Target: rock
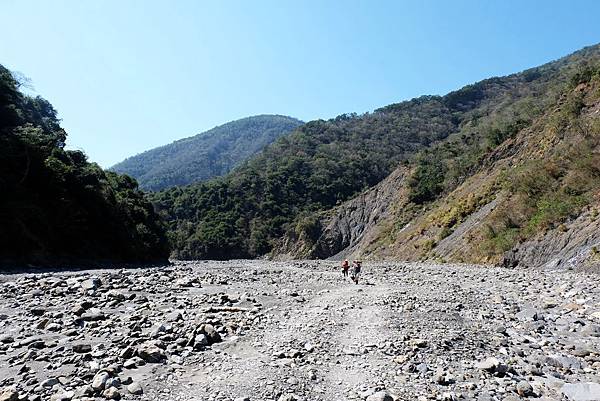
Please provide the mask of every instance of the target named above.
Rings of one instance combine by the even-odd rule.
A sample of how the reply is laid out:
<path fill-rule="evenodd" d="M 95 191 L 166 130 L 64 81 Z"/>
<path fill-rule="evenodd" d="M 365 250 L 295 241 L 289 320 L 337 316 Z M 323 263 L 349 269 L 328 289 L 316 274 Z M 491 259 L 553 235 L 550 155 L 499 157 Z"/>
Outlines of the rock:
<path fill-rule="evenodd" d="M 170 331 L 170 326 L 160 323 L 154 327 L 150 335 L 153 338 L 157 338 L 161 336 L 161 335 Z"/>
<path fill-rule="evenodd" d="M 183 320 L 182 314 L 178 311 L 175 311 L 171 312 L 165 316 L 165 320 L 168 322 L 177 322 L 175 321 Z"/>
<path fill-rule="evenodd" d="M 414 339 L 410 341 L 410 345 L 411 345 L 418 348 L 426 348 L 428 344 L 427 340 L 423 339 Z"/>
<path fill-rule="evenodd" d="M 91 352 L 92 348 L 90 344 L 86 344 L 82 343 L 83 344 L 74 344 L 72 347 L 73 351 L 76 353 L 87 353 Z"/>
<path fill-rule="evenodd" d="M 6 344 L 15 342 L 14 341 L 14 337 L 10 335 L 6 334 L 2 335 L 0 335 L 0 343 Z"/>
<path fill-rule="evenodd" d="M 137 382 L 133 382 L 127 386 L 127 391 L 132 394 L 135 395 L 139 395 L 143 394 L 143 389 L 141 385 Z"/>
<path fill-rule="evenodd" d="M 110 377 L 109 373 L 105 371 L 101 371 L 96 374 L 93 379 L 91 386 L 94 390 L 99 391 L 104 389 L 107 381 Z"/>
<path fill-rule="evenodd" d="M 394 399 L 388 392 L 384 391 L 380 391 L 371 395 L 366 398 L 366 401 L 394 401 Z"/>
<path fill-rule="evenodd" d="M 128 346 L 121 351 L 119 355 L 121 359 L 129 359 L 133 357 L 135 353 L 135 349 L 133 347 L 129 346 Z"/>
<path fill-rule="evenodd" d="M 217 343 L 222 341 L 221 336 L 211 324 L 204 324 L 199 327 L 199 328 L 198 332 L 206 335 L 209 341 L 209 344 Z"/>
<path fill-rule="evenodd" d="M 117 400 L 121 399 L 121 394 L 118 389 L 114 387 L 109 387 L 111 388 L 106 389 L 103 393 L 104 398 L 111 400 Z"/>
<path fill-rule="evenodd" d="M 567 383 L 562 386 L 561 391 L 569 400 L 574 401 L 600 401 L 600 384 L 591 382 L 580 383 Z"/>
<path fill-rule="evenodd" d="M 442 401 L 457 401 L 458 399 L 456 393 L 452 392 L 445 392 L 443 393 L 442 394 Z"/>
<path fill-rule="evenodd" d="M 19 401 L 19 394 L 16 390 L 12 389 L 7 389 L 0 393 L 0 401 Z"/>
<path fill-rule="evenodd" d="M 498 366 L 500 365 L 500 361 L 496 358 L 494 357 L 490 357 L 485 360 L 478 363 L 477 366 L 479 369 L 491 372 L 495 371 Z"/>
<path fill-rule="evenodd" d="M 159 363 L 167 358 L 164 351 L 154 344 L 150 343 L 145 343 L 137 347 L 137 353 L 140 358 L 147 362 L 152 363 Z"/>
<path fill-rule="evenodd" d="M 46 313 L 46 309 L 42 308 L 39 308 L 35 307 L 37 308 L 32 308 L 30 309 L 30 313 L 34 316 L 39 317 L 45 314 Z"/>
<path fill-rule="evenodd" d="M 209 341 L 208 337 L 204 334 L 200 334 L 195 337 L 194 342 L 195 346 L 203 347 L 209 345 Z"/>
<path fill-rule="evenodd" d="M 106 317 L 101 311 L 92 309 L 92 310 L 82 314 L 79 319 L 83 321 L 99 321 L 104 320 L 107 318 Z"/>
<path fill-rule="evenodd" d="M 74 397 L 78 399 L 91 396 L 94 394 L 95 390 L 89 385 L 85 385 L 76 389 Z"/>
<path fill-rule="evenodd" d="M 429 370 L 429 368 L 427 364 L 425 363 L 421 363 L 416 366 L 416 370 L 422 375 L 425 375 Z"/>
<path fill-rule="evenodd" d="M 526 397 L 530 396 L 534 394 L 532 385 L 527 381 L 523 380 L 519 381 L 516 388 L 517 392 L 520 396 Z"/>
<path fill-rule="evenodd" d="M 94 277 L 84 281 L 81 283 L 81 287 L 85 290 L 94 290 L 98 288 L 102 285 L 102 283 L 100 279 L 96 277 Z"/>
<path fill-rule="evenodd" d="M 120 379 L 117 377 L 113 377 L 115 378 L 110 378 L 106 381 L 105 386 L 105 388 L 116 387 L 114 388 L 119 388 L 121 385 Z"/>
<path fill-rule="evenodd" d="M 447 377 L 447 373 L 444 369 L 440 368 L 438 368 L 434 373 L 433 377 L 433 381 L 438 384 L 442 385 L 446 385 L 450 384 L 452 380 L 451 380 Z"/>
<path fill-rule="evenodd" d="M 552 299 L 545 299 L 542 306 L 544 310 L 545 309 L 550 309 L 554 308 L 558 306 L 558 302 L 556 300 Z"/>
<path fill-rule="evenodd" d="M 110 290 L 109 292 L 108 290 L 107 296 L 108 298 L 116 300 L 120 302 L 124 301 L 126 300 L 126 296 L 122 292 L 115 290 Z"/>
<path fill-rule="evenodd" d="M 526 308 L 519 312 L 515 315 L 516 318 L 522 321 L 534 321 L 540 320 L 544 319 L 542 313 L 535 309 L 531 308 Z"/>
<path fill-rule="evenodd" d="M 567 357 L 559 355 L 552 355 L 545 358 L 543 362 L 551 366 L 565 369 L 578 370 L 582 368 L 581 361 L 574 357 Z"/>
<path fill-rule="evenodd" d="M 571 353 L 573 355 L 579 357 L 585 357 L 591 354 L 591 350 L 588 348 L 584 346 L 578 346 L 580 347 L 576 347 Z"/>
<path fill-rule="evenodd" d="M 73 398 L 75 394 L 74 391 L 65 391 L 51 396 L 50 401 L 69 401 Z"/>
<path fill-rule="evenodd" d="M 133 358 L 127 360 L 123 363 L 123 367 L 127 369 L 133 369 L 137 367 L 137 361 Z"/>
<path fill-rule="evenodd" d="M 49 378 L 42 381 L 41 386 L 43 387 L 50 388 L 58 384 L 59 384 L 59 380 L 56 378 Z"/>

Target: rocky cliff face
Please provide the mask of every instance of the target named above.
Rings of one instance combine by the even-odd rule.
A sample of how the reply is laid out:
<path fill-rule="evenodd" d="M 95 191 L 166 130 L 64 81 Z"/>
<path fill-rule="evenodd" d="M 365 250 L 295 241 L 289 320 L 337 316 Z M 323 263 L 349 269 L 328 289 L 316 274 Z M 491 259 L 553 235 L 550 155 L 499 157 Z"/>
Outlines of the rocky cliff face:
<path fill-rule="evenodd" d="M 536 266 L 548 268 L 573 268 L 597 271 L 600 267 L 600 219 L 598 215 L 600 203 L 587 210 L 578 217 L 531 240 L 520 244 L 505 254 L 502 264 L 507 267 L 526 266 Z"/>
<path fill-rule="evenodd" d="M 405 192 L 404 182 L 407 174 L 407 169 L 402 167 L 397 169 L 383 181 L 374 187 L 328 212 L 319 216 L 320 233 L 316 239 L 310 239 L 305 235 L 289 232 L 275 252 L 278 257 L 311 258 L 328 258 L 339 259 L 361 254 L 366 245 L 375 238 L 379 228 L 379 223 L 390 215 L 390 209 L 400 202 Z"/>

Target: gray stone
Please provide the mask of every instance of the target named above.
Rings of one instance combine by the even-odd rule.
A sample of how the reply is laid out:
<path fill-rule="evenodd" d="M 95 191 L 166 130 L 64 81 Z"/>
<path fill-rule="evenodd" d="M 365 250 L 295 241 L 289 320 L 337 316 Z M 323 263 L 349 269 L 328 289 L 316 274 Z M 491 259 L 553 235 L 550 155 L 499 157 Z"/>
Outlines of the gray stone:
<path fill-rule="evenodd" d="M 61 392 L 52 396 L 51 395 L 50 401 L 69 401 L 74 397 L 75 393 L 72 391 L 64 391 L 66 392 Z"/>
<path fill-rule="evenodd" d="M 366 398 L 366 401 L 394 401 L 394 398 L 386 391 L 380 391 L 371 395 Z"/>
<path fill-rule="evenodd" d="M 106 383 L 110 376 L 108 372 L 104 371 L 102 371 L 97 373 L 94 377 L 91 385 L 93 389 L 98 391 L 104 389 Z"/>
<path fill-rule="evenodd" d="M 12 389 L 7 389 L 0 393 L 0 401 L 19 401 L 19 394 L 16 390 Z"/>
<path fill-rule="evenodd" d="M 43 387 L 50 388 L 58 384 L 59 384 L 59 380 L 56 378 L 49 378 L 43 381 L 42 380 L 41 386 Z"/>
<path fill-rule="evenodd" d="M 524 380 L 521 380 L 517 385 L 516 389 L 518 394 L 521 396 L 527 397 L 533 395 L 533 388 L 529 382 Z"/>
<path fill-rule="evenodd" d="M 14 342 L 14 337 L 10 335 L 6 334 L 2 335 L 0 335 L 0 343 L 6 344 Z"/>
<path fill-rule="evenodd" d="M 139 395 L 143 394 L 143 389 L 141 385 L 137 382 L 133 382 L 127 386 L 127 391 L 132 394 L 135 395 Z"/>
<path fill-rule="evenodd" d="M 535 309 L 531 308 L 526 308 L 516 314 L 515 317 L 520 320 L 523 321 L 533 321 L 542 320 L 543 318 L 543 314 L 539 311 Z"/>
<path fill-rule="evenodd" d="M 500 361 L 497 358 L 493 357 L 489 357 L 486 359 L 478 363 L 477 366 L 479 369 L 487 371 L 492 372 L 500 365 Z"/>
<path fill-rule="evenodd" d="M 141 345 L 137 349 L 137 355 L 145 361 L 151 363 L 159 363 L 167 358 L 164 351 L 154 344 L 150 343 L 146 343 Z"/>
<path fill-rule="evenodd" d="M 198 332 L 206 335 L 209 341 L 209 344 L 217 343 L 221 341 L 222 341 L 221 336 L 211 324 L 204 324 L 199 327 L 199 328 Z"/>
<path fill-rule="evenodd" d="M 80 343 L 82 344 L 74 344 L 72 347 L 73 351 L 76 353 L 87 353 L 91 352 L 92 348 L 90 344 Z"/>
<path fill-rule="evenodd" d="M 106 389 L 103 393 L 104 398 L 111 400 L 117 400 L 121 399 L 121 394 L 118 389 L 114 387 L 109 387 L 111 388 Z"/>
<path fill-rule="evenodd" d="M 94 290 L 98 288 L 102 285 L 102 283 L 100 279 L 96 277 L 94 277 L 84 281 L 81 283 L 81 287 L 86 290 Z"/>
<path fill-rule="evenodd" d="M 561 388 L 561 392 L 571 401 L 600 401 L 600 384 L 591 382 L 583 383 L 567 383 Z"/>

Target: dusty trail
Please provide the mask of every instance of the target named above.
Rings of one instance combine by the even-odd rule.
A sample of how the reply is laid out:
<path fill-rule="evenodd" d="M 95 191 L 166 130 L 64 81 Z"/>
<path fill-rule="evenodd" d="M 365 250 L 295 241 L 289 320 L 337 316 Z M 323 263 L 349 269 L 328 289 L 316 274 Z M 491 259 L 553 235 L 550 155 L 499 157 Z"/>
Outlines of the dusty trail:
<path fill-rule="evenodd" d="M 278 397 L 282 395 L 273 379 L 280 377 L 283 371 L 291 387 L 298 387 L 308 399 L 355 399 L 367 393 L 369 389 L 368 383 L 376 383 L 380 380 L 373 372 L 391 364 L 390 357 L 373 351 L 389 337 L 389 313 L 383 300 L 391 295 L 392 289 L 370 278 L 367 285 L 356 285 L 347 279 L 341 280 L 338 272 L 323 272 L 320 278 L 336 284 L 321 290 L 322 282 L 317 284 L 313 297 L 290 305 L 278 305 L 271 308 L 272 324 L 229 342 L 213 346 L 220 356 L 221 371 L 226 371 L 227 375 L 210 371 L 198 371 L 183 377 L 191 385 L 184 395 L 190 398 L 215 396 L 224 392 L 230 397 L 242 397 L 261 392 L 261 397 Z M 294 355 L 306 355 L 314 364 L 298 364 Z M 309 282 L 315 273 L 311 271 L 299 272 L 306 278 L 297 280 Z M 299 273 L 297 268 L 286 267 L 282 270 L 295 274 Z"/>

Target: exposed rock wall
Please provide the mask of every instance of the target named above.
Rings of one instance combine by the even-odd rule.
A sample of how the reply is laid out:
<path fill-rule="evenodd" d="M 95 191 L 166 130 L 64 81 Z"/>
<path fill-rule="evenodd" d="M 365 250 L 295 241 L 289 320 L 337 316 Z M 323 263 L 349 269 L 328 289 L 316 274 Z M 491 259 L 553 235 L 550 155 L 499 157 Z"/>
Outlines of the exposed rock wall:
<path fill-rule="evenodd" d="M 506 253 L 503 263 L 506 267 L 522 266 L 526 267 L 571 268 L 593 269 L 597 270 L 600 266 L 600 219 L 597 208 L 592 208 L 575 219 L 549 231 L 542 235 L 523 243 Z"/>
<path fill-rule="evenodd" d="M 288 233 L 274 253 L 276 258 L 324 258 L 340 259 L 355 253 L 360 253 L 361 245 L 367 243 L 369 238 L 373 238 L 378 226 L 378 222 L 388 216 L 390 209 L 402 195 L 403 183 L 407 174 L 405 168 L 400 167 L 379 184 L 328 212 L 320 217 L 321 234 L 315 242 L 291 232 Z"/>

